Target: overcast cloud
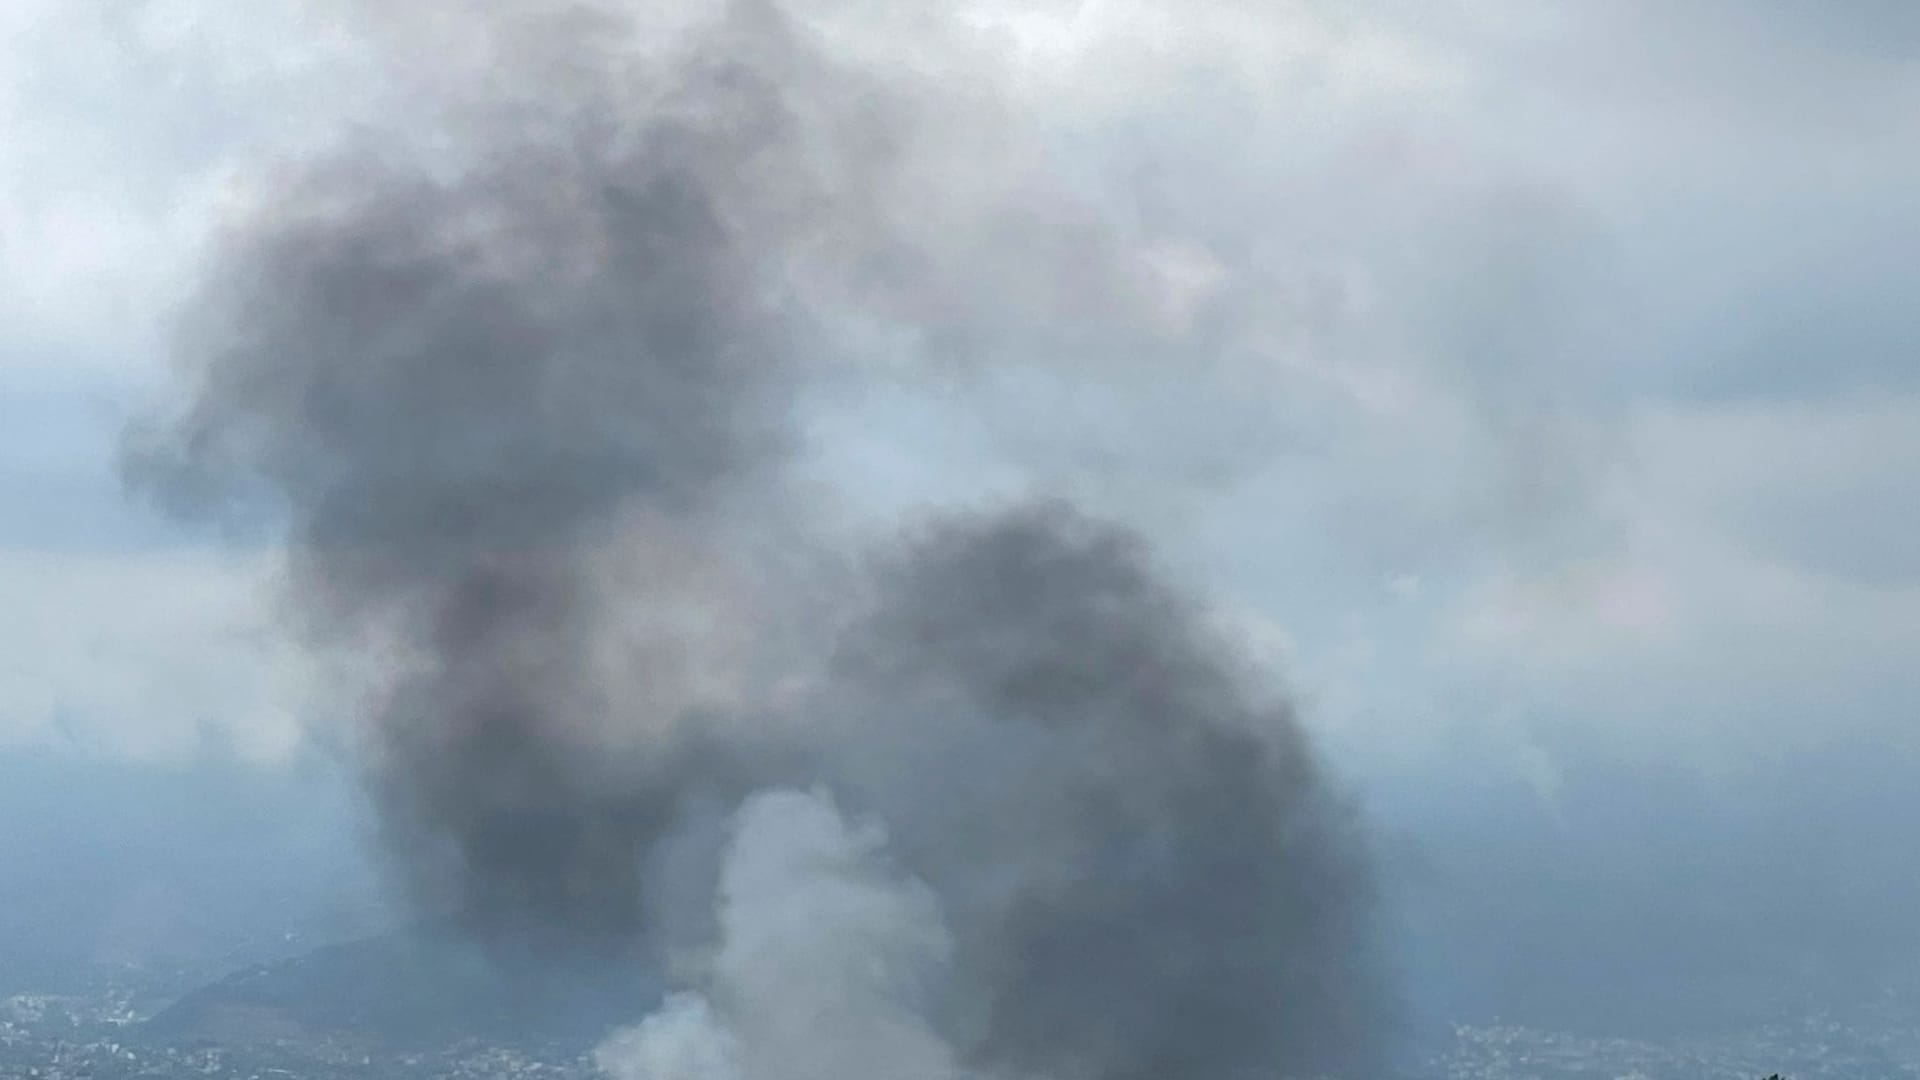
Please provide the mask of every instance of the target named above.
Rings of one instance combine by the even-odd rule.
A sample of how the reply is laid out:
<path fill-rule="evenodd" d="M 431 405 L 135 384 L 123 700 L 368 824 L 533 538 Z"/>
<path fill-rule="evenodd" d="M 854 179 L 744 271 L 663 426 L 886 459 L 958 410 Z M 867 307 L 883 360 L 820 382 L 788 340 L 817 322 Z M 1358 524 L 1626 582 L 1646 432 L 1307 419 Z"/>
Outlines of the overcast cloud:
<path fill-rule="evenodd" d="M 861 513 L 1068 483 L 1165 539 L 1209 585 L 1289 643 L 1286 665 L 1343 753 L 1402 752 L 1445 728 L 1576 725 L 1709 760 L 1812 737 L 1797 717 L 1819 705 L 1822 738 L 1903 730 L 1913 687 L 1902 662 L 1920 628 L 1911 510 L 1920 424 L 1907 254 L 1917 233 L 1914 25 L 1901 5 L 1828 5 L 1214 4 L 1204 9 L 1112 1 L 970 7 L 974 38 L 898 59 L 934 75 L 963 65 L 1017 112 L 1014 139 L 1114 219 L 1156 269 L 1163 318 L 1231 327 L 1225 348 L 1098 370 L 1008 375 L 963 387 L 997 408 L 864 390 L 852 419 L 820 418 L 822 467 L 870 471 Z M 278 715 L 296 709 L 245 655 L 203 609 L 240 586 L 202 589 L 196 606 L 173 603 L 179 560 L 238 579 L 250 571 L 233 538 L 171 534 L 121 506 L 110 441 L 165 365 L 170 315 L 229 206 L 271 196 L 274 162 L 425 87 L 380 85 L 326 4 L 270 15 L 250 4 L 25 4 L 10 7 L 0 111 L 14 137 L 0 158 L 0 296 L 6 297 L 0 390 L 0 574 L 29 596 L 111 579 L 131 608 L 74 605 L 57 621 L 10 620 L 11 656 L 82 656 L 10 681 L 0 711 L 8 737 L 151 749 L 173 721 L 116 705 L 98 685 L 155 686 L 179 651 L 225 657 L 235 700 L 202 702 L 206 716 Z M 914 10 L 802 5 L 854 50 L 871 49 Z M 389 48 L 432 30 L 425 15 L 395 29 Z M 1586 705 L 1600 686 L 1632 688 L 1602 709 Z"/>
<path fill-rule="evenodd" d="M 1904 731 L 1913 685 L 1903 663 L 1920 628 L 1911 507 L 1920 424 L 1908 253 L 1919 230 L 1914 23 L 1901 5 L 1242 4 L 1188 8 L 1115 0 L 1100 4 L 974 4 L 969 55 L 1021 112 L 1019 139 L 1107 207 L 1164 267 L 1166 317 L 1231 321 L 1237 338 L 1197 381 L 1189 359 L 1166 357 L 1067 387 L 1046 375 L 969 387 L 1001 408 L 901 400 L 899 429 L 858 416 L 859 438 L 822 441 L 822 458 L 872 470 L 866 511 L 1071 482 L 1165 538 L 1209 584 L 1290 642 L 1287 666 L 1342 751 L 1362 756 L 1460 726 L 1578 726 L 1710 760 L 1810 738 Z M 172 602 L 178 559 L 249 572 L 228 538 L 169 535 L 121 505 L 109 443 L 165 362 L 168 321 L 227 205 L 270 196 L 274 159 L 378 113 L 383 96 L 423 90 L 378 85 L 325 4 L 272 15 L 250 4 L 26 4 L 10 7 L 0 111 L 14 136 L 0 155 L 0 296 L 6 297 L 0 390 L 0 573 L 26 595 L 112 579 L 138 618 L 77 604 L 57 621 L 10 620 L 13 656 L 87 656 L 10 680 L 0 713 L 10 737 L 151 749 L 174 721 L 112 704 L 99 684 L 156 686 L 179 651 L 226 656 L 236 700 L 202 702 L 205 715 L 278 715 L 300 707 L 256 675 L 213 619 Z M 856 50 L 915 16 L 821 8 Z M 94 649 L 85 642 L 137 636 L 148 648 Z M 1585 704 L 1601 686 L 1632 688 L 1600 709 Z"/>

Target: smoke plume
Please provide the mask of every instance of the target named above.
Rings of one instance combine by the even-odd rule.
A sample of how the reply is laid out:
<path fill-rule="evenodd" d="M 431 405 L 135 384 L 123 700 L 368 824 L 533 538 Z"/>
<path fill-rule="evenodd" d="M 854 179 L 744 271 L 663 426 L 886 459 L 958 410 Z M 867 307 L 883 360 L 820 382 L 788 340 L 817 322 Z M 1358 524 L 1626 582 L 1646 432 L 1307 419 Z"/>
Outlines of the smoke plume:
<path fill-rule="evenodd" d="M 1250 1076 L 1354 1066 L 1381 1017 L 1366 946 L 1366 880 L 1352 817 L 1325 785 L 1284 702 L 1264 700 L 1202 611 L 1155 577 L 1137 537 L 1051 504 L 936 525 L 879 574 L 876 605 L 848 644 L 838 676 L 864 720 L 837 759 L 848 769 L 847 789 L 871 794 L 885 808 L 903 854 L 944 896 L 960 943 L 957 979 L 979 1010 L 969 1018 L 980 1054 L 1021 1074 L 1059 1077 Z"/>
<path fill-rule="evenodd" d="M 1138 538 L 1053 503 L 942 519 L 857 572 L 839 551 L 768 551 L 814 534 L 792 469 L 813 384 L 860 372 L 844 360 L 882 338 L 922 365 L 1052 347 L 1069 367 L 1091 349 L 1154 332 L 1136 297 L 1151 287 L 1086 220 L 1022 201 L 1030 180 L 941 171 L 957 155 L 933 137 L 925 84 L 834 51 L 770 5 L 742 2 L 664 45 L 636 41 L 634 13 L 589 7 L 453 9 L 441 22 L 369 16 L 393 41 L 466 28 L 486 43 L 483 79 L 422 124 L 293 169 L 222 249 L 186 337 L 190 405 L 139 443 L 141 473 L 178 505 L 206 510 L 267 499 L 288 524 L 288 606 L 295 629 L 319 651 L 374 669 L 351 730 L 391 852 L 424 905 L 458 914 L 486 939 L 523 931 L 639 943 L 688 987 L 602 1051 L 609 1070 L 634 1077 L 846 1076 L 855 1060 L 926 1078 L 956 1072 L 1096 1080 L 1232 1077 L 1367 1069 L 1381 1028 L 1362 844 L 1284 703 L 1265 694 L 1200 606 L 1157 578 Z M 740 807 L 726 829 L 711 829 L 712 806 Z"/>
<path fill-rule="evenodd" d="M 601 1065 L 618 1080 L 849 1080 L 903 1077 L 949 1080 L 958 1074 L 952 1053 L 923 1013 L 952 947 L 935 897 L 924 885 L 889 869 L 882 828 L 850 824 L 826 794 L 777 789 L 749 797 L 737 814 L 719 888 L 719 945 L 698 991 L 675 996 L 637 1027 L 614 1035 L 597 1051 Z"/>
<path fill-rule="evenodd" d="M 602 636 L 630 601 L 665 609 L 710 560 L 715 518 L 791 440 L 792 369 L 808 335 L 784 295 L 783 258 L 858 191 L 810 186 L 807 163 L 833 133 L 804 129 L 789 99 L 780 26 L 763 19 L 683 58 L 659 97 L 638 119 L 599 111 L 554 131 L 493 118 L 466 135 L 461 172 L 443 180 L 425 162 L 366 152 L 326 161 L 290 179 L 288 192 L 233 240 L 195 322 L 196 398 L 170 438 L 172 489 L 186 496 L 261 481 L 290 516 L 293 602 L 303 630 L 322 644 L 380 650 L 391 663 L 364 727 L 374 791 L 396 840 L 464 915 L 620 931 L 636 926 L 635 858 L 671 815 L 677 790 L 700 772 L 678 723 L 709 656 L 685 655 L 686 634 L 654 625 L 614 661 L 649 673 L 646 700 L 606 700 Z M 610 557 L 637 544 L 646 548 L 641 596 L 607 596 Z M 650 736 L 630 753 L 608 754 L 624 723 Z"/>

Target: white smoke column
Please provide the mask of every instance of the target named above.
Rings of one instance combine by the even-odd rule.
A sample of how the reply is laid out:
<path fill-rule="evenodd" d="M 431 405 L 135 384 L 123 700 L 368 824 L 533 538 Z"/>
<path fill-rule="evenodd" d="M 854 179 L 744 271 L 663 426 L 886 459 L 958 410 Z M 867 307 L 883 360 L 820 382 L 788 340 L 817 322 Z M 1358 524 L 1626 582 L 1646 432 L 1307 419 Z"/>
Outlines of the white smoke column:
<path fill-rule="evenodd" d="M 925 885 L 892 869 L 885 858 L 885 832 L 876 822 L 849 823 L 826 793 L 780 789 L 755 793 L 738 811 L 720 881 L 718 903 L 719 941 L 702 990 L 677 994 L 640 1024 L 612 1035 L 595 1053 L 600 1068 L 616 1080 L 944 1080 L 959 1076 L 951 1049 L 925 1019 L 926 996 L 945 972 L 952 945 L 935 897 Z"/>

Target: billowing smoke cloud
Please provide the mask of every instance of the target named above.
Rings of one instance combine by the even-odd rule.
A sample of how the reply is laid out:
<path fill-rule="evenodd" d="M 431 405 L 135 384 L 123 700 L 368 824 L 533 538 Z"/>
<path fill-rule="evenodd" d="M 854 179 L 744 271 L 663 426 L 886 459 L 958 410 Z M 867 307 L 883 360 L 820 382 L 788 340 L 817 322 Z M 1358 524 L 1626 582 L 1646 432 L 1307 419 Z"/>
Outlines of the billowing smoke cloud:
<path fill-rule="evenodd" d="M 926 886 L 887 866 L 884 831 L 876 824 L 856 826 L 822 793 L 776 789 L 751 796 L 737 814 L 718 892 L 720 944 L 704 975 L 703 990 L 677 995 L 637 1027 L 617 1034 L 598 1049 L 600 1064 L 617 1080 L 852 1080 L 902 1077 L 948 1080 L 959 1075 L 955 1057 L 924 1014 L 953 948 L 935 896 Z"/>
<path fill-rule="evenodd" d="M 710 938 L 718 949 L 682 994 L 605 1051 L 610 1069 L 645 1076 L 847 1075 L 848 1054 L 929 1078 L 954 1070 L 1069 1080 L 1365 1071 L 1382 1024 L 1360 843 L 1283 702 L 1266 699 L 1202 610 L 1156 578 L 1136 538 L 1053 505 L 946 520 L 837 589 L 795 582 L 793 554 L 764 548 L 810 532 L 789 464 L 812 385 L 837 351 L 896 335 L 909 355 L 977 358 L 1058 342 L 1064 361 L 1152 329 L 1129 296 L 1146 284 L 1082 219 L 1050 231 L 1014 181 L 927 192 L 926 209 L 968 207 L 987 239 L 913 223 L 900 193 L 926 175 L 924 102 L 822 51 L 769 5 L 746 3 L 671 48 L 636 49 L 623 67 L 617 13 L 567 7 L 538 34 L 506 35 L 498 109 L 462 102 L 420 147 L 380 140 L 299 171 L 232 240 L 193 323 L 191 407 L 142 448 L 142 468 L 173 498 L 209 505 L 264 491 L 290 521 L 290 610 L 307 641 L 378 670 L 353 730 L 395 859 L 424 900 L 496 939 L 521 929 L 638 943 L 675 966 Z M 709 808 L 791 784 L 825 785 L 892 838 L 846 824 L 825 795 L 754 795 L 716 837 Z"/>
<path fill-rule="evenodd" d="M 807 331 L 784 296 L 784 258 L 860 193 L 852 161 L 824 188 L 807 171 L 837 133 L 804 128 L 788 89 L 802 80 L 776 22 L 762 12 L 682 60 L 656 102 L 636 120 L 599 112 L 554 131 L 497 120 L 482 127 L 451 180 L 432 175 L 432 162 L 354 155 L 309 170 L 234 242 L 197 322 L 197 399 L 173 436 L 173 490 L 262 480 L 291 516 L 296 614 L 317 641 L 382 651 L 392 665 L 365 729 L 376 794 L 412 865 L 432 864 L 428 888 L 456 887 L 458 908 L 477 919 L 530 917 L 610 931 L 633 928 L 639 843 L 665 825 L 678 790 L 701 773 L 674 728 L 708 657 L 680 655 L 686 634 L 651 628 L 612 662 L 648 672 L 646 700 L 607 701 L 603 636 L 629 600 L 662 608 L 702 568 L 713 522 L 791 438 L 787 406 Z M 639 598 L 605 595 L 616 547 L 647 547 Z M 622 724 L 651 736 L 637 748 L 616 733 Z"/>
<path fill-rule="evenodd" d="M 1051 1077 L 1247 1076 L 1350 1068 L 1365 1060 L 1382 1004 L 1366 952 L 1367 888 L 1352 817 L 1321 781 L 1288 707 L 1262 697 L 1204 614 L 1153 575 L 1137 537 L 1051 504 L 937 526 L 879 576 L 878 605 L 851 638 L 839 674 L 850 696 L 871 703 L 841 759 L 851 787 L 885 806 L 904 858 L 941 891 L 960 941 L 958 978 L 978 1012 L 968 1018 L 977 1047 L 997 1065 Z"/>

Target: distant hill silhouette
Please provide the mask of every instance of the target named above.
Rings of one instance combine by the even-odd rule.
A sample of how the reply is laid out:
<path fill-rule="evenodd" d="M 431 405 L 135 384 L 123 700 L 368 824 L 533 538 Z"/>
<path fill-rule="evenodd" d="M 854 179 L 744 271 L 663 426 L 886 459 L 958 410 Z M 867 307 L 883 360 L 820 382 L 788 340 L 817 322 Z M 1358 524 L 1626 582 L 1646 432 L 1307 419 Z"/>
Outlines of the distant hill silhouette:
<path fill-rule="evenodd" d="M 497 1043 L 589 1047 L 617 1026 L 637 1020 L 657 1004 L 662 990 L 652 970 L 629 950 L 556 943 L 551 937 L 526 937 L 481 949 L 451 923 L 423 925 L 368 939 L 325 947 L 293 959 L 247 968 L 182 997 L 145 1024 L 145 1034 L 174 1044 L 200 1042 L 231 1045 L 326 1041 L 388 1049 L 440 1047 L 472 1038 Z"/>

